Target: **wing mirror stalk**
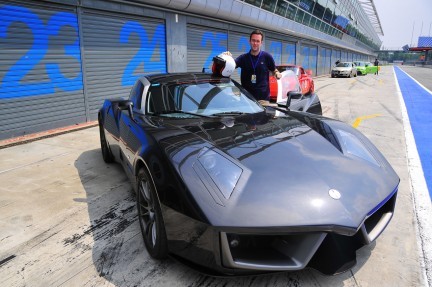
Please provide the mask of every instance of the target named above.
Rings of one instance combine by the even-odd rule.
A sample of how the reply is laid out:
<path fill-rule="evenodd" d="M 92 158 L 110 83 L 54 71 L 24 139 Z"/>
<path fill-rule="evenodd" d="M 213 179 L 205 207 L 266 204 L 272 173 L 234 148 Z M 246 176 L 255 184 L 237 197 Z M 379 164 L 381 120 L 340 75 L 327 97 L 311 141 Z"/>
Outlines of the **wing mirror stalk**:
<path fill-rule="evenodd" d="M 293 91 L 289 91 L 287 94 L 287 100 L 286 107 L 289 111 L 289 107 L 291 106 L 291 100 L 294 99 L 300 99 L 302 97 L 302 93 L 301 92 Z"/>
<path fill-rule="evenodd" d="M 133 102 L 128 100 L 124 101 L 120 101 L 118 104 L 118 108 L 121 110 L 128 110 L 129 116 L 134 120 L 133 112 L 132 107 L 133 109 Z"/>

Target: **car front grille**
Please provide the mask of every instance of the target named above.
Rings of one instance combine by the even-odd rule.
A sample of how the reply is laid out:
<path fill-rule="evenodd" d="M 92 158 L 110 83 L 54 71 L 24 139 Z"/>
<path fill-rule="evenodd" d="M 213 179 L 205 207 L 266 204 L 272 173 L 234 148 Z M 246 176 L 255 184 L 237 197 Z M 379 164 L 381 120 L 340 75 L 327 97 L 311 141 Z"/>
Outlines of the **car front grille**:
<path fill-rule="evenodd" d="M 304 268 L 307 264 L 321 244 L 327 233 L 292 234 L 290 235 L 254 235 L 226 233 L 221 232 L 221 243 L 223 263 L 224 267 L 254 270 L 299 270 Z"/>
<path fill-rule="evenodd" d="M 326 274 L 336 274 L 344 271 L 355 264 L 355 250 L 374 241 L 384 230 L 392 218 L 395 206 L 397 191 L 397 186 L 392 193 L 373 209 L 369 213 L 355 234 L 345 235 L 333 232 L 327 227 L 325 232 L 314 232 L 268 235 L 245 234 L 220 232 L 220 240 L 223 266 L 227 268 L 257 270 L 283 271 L 288 270 L 300 270 L 307 266 L 317 269 Z"/>

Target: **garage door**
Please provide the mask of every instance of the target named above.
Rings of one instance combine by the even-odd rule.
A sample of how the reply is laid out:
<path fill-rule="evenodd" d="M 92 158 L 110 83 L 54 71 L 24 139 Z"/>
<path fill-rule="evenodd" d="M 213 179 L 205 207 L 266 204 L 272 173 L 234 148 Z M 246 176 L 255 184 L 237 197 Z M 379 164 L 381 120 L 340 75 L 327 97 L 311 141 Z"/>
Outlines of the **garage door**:
<path fill-rule="evenodd" d="M 305 69 L 309 69 L 312 70 L 314 76 L 317 72 L 317 55 L 318 51 L 316 46 L 304 45 L 302 45 L 300 53 L 300 65 L 304 67 Z"/>
<path fill-rule="evenodd" d="M 187 47 L 188 45 L 187 53 L 187 70 L 190 72 L 201 72 L 203 68 L 211 69 L 212 61 L 213 57 L 227 50 L 227 32 L 223 30 L 219 30 L 192 25 L 188 25 L 187 30 Z"/>
<path fill-rule="evenodd" d="M 282 58 L 282 63 L 285 64 L 296 64 L 296 44 L 293 42 L 285 42 L 283 43 Z"/>
<path fill-rule="evenodd" d="M 318 75 L 326 74 L 330 73 L 331 65 L 331 52 L 332 50 L 328 48 L 321 47 L 320 50 L 320 59 L 318 67 Z"/>
<path fill-rule="evenodd" d="M 76 123 L 85 122 L 85 114 L 77 16 L 73 9 L 59 5 L 51 4 L 47 6 L 30 4 L 23 2 L 0 2 L 0 128 L 0 140 Z"/>
<path fill-rule="evenodd" d="M 278 65 L 282 64 L 282 42 L 274 39 L 268 38 L 266 41 L 266 49 L 273 57 L 276 65 Z"/>
<path fill-rule="evenodd" d="M 246 53 L 250 50 L 249 37 L 249 36 L 243 33 L 239 33 L 231 32 L 229 35 L 228 44 L 228 48 L 230 52 L 231 52 L 235 60 L 235 58 L 236 58 L 242 54 Z M 232 77 L 236 81 L 240 82 L 240 78 L 241 68 L 237 68 Z"/>
<path fill-rule="evenodd" d="M 84 45 L 83 59 L 85 75 L 86 93 L 88 101 L 90 120 L 97 120 L 97 112 L 106 98 L 121 97 L 128 97 L 130 90 L 136 79 L 145 74 L 167 72 L 166 59 L 165 25 L 163 20 L 135 18 L 121 15 L 102 14 L 83 10 L 83 41 Z"/>

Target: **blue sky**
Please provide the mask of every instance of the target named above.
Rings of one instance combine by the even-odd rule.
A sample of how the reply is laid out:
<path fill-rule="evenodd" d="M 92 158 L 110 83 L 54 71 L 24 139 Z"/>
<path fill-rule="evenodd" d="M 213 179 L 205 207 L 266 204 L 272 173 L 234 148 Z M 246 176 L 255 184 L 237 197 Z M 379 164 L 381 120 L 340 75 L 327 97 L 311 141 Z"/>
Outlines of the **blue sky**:
<path fill-rule="evenodd" d="M 384 37 L 379 36 L 383 42 L 383 46 L 385 49 L 390 48 L 401 49 L 401 47 L 407 44 L 410 46 L 417 46 L 418 38 L 420 36 L 432 36 L 432 30 L 431 26 L 432 20 L 432 0 L 373 0 L 377 9 L 379 18 L 384 31 Z"/>

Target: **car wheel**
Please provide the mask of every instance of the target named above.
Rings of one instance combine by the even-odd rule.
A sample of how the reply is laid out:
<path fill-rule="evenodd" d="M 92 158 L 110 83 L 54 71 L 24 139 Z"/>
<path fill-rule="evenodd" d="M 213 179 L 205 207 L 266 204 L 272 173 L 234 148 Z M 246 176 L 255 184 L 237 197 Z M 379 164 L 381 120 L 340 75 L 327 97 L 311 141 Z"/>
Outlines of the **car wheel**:
<path fill-rule="evenodd" d="M 331 74 L 331 78 L 334 78 L 336 76 L 332 75 Z"/>
<path fill-rule="evenodd" d="M 103 159 L 106 163 L 111 163 L 114 161 L 114 157 L 112 153 L 108 143 L 106 139 L 104 129 L 101 120 L 99 120 L 99 124 L 100 138 L 101 148 Z"/>
<path fill-rule="evenodd" d="M 151 257 L 158 259 L 162 259 L 167 258 L 168 250 L 166 234 L 161 210 L 155 187 L 147 171 L 143 169 L 141 169 L 138 174 L 138 186 L 137 199 L 138 217 L 143 238 L 146 248 Z"/>

